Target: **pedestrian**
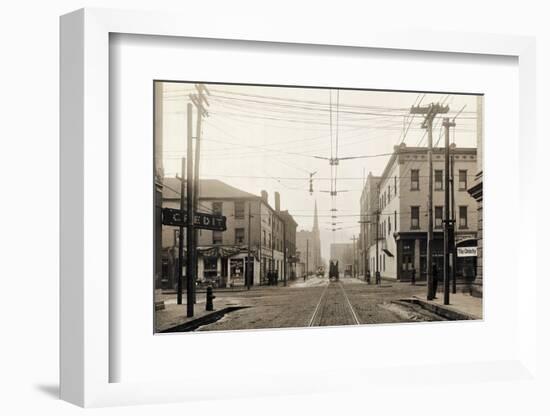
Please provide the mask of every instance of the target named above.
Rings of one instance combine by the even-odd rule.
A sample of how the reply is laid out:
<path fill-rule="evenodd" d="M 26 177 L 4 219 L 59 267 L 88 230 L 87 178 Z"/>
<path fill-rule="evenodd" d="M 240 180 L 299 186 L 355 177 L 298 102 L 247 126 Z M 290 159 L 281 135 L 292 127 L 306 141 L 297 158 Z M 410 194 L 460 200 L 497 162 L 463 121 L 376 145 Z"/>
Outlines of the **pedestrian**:
<path fill-rule="evenodd" d="M 414 266 L 413 267 L 411 271 L 411 285 L 415 285 L 416 283 L 416 270 Z"/>
<path fill-rule="evenodd" d="M 436 295 L 437 291 L 438 279 L 438 271 L 437 266 L 434 262 L 432 269 L 433 282 L 432 297 L 433 299 L 437 299 Z"/>

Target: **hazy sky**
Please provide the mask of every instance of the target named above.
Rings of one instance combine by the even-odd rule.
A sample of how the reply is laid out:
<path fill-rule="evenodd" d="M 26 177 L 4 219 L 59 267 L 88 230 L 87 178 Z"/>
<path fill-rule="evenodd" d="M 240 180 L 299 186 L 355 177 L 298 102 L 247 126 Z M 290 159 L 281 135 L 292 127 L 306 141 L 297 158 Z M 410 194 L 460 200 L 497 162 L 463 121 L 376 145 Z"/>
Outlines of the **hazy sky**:
<path fill-rule="evenodd" d="M 333 201 L 340 217 L 336 220 L 343 229 L 335 232 L 330 231 L 332 200 L 330 194 L 320 191 L 331 191 L 331 167 L 328 161 L 313 156 L 329 157 L 336 156 L 336 140 L 338 144 L 338 157 L 392 153 L 393 146 L 403 141 L 409 146 L 426 145 L 427 141 L 420 116 L 412 117 L 409 113 L 410 107 L 421 100 L 421 105 L 439 102 L 450 106 L 449 116 L 453 117 L 463 108 L 456 120 L 457 126 L 451 137 L 459 147 L 476 147 L 476 96 L 461 95 L 299 88 L 244 86 L 206 84 L 210 92 L 208 110 L 209 116 L 203 119 L 200 172 L 202 178 L 216 178 L 240 189 L 259 195 L 262 189 L 267 190 L 272 207 L 274 191 L 281 192 L 281 209 L 288 209 L 298 223 L 298 230 L 312 228 L 314 201 L 318 204 L 323 258 L 328 259 L 330 242 L 346 242 L 359 233 L 359 204 L 364 174 L 380 175 L 390 156 L 341 161 L 336 171 L 336 190 L 343 191 Z M 163 159 L 166 177 L 179 174 L 181 157 L 186 154 L 186 110 L 190 93 L 196 92 L 194 84 L 176 83 L 164 83 Z M 434 144 L 444 145 L 440 116 L 433 125 Z M 316 171 L 313 196 L 308 193 L 308 173 Z M 193 130 L 195 135 L 196 113 L 194 109 Z"/>

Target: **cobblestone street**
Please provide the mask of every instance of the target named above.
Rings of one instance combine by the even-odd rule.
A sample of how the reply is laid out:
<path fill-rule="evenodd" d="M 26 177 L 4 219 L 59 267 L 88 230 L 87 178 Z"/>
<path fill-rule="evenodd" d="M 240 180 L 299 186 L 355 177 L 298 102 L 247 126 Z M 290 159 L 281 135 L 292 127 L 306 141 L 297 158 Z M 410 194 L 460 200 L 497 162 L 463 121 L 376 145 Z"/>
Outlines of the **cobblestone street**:
<path fill-rule="evenodd" d="M 331 281 L 327 278 L 312 277 L 305 282 L 301 281 L 289 283 L 288 287 L 280 286 L 253 287 L 249 290 L 217 290 L 214 313 L 219 312 L 212 320 L 191 329 L 180 329 L 205 331 L 303 327 L 314 326 L 332 326 L 449 320 L 447 316 L 424 308 L 408 300 L 425 298 L 426 287 L 423 283 L 413 286 L 407 283 L 393 282 L 384 282 L 379 286 L 353 278 L 344 278 L 337 281 Z M 178 316 L 184 316 L 185 305 L 176 305 L 174 295 L 163 295 L 167 310 L 159 311 L 158 315 L 163 329 L 176 326 Z M 205 293 L 198 293 L 196 310 L 204 315 Z M 482 300 L 478 301 L 480 309 Z M 455 295 L 460 298 L 460 294 Z"/>

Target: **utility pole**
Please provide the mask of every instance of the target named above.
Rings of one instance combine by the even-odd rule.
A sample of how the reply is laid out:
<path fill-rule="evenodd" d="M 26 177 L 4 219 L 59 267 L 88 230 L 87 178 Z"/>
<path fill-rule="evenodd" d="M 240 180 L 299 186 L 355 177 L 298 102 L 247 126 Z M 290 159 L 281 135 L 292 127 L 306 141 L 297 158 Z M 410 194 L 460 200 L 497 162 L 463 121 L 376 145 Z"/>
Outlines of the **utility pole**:
<path fill-rule="evenodd" d="M 449 120 L 449 118 L 444 118 L 443 125 L 445 129 L 445 211 L 444 246 L 444 304 L 449 306 L 450 300 L 450 268 L 452 252 L 453 252 L 450 238 L 451 234 L 450 203 L 450 176 L 449 143 L 449 131 L 450 127 L 454 127 L 455 123 Z"/>
<path fill-rule="evenodd" d="M 433 133 L 433 121 L 436 115 L 448 112 L 449 107 L 433 103 L 425 107 L 415 106 L 411 106 L 410 114 L 421 114 L 425 116 L 421 126 L 427 130 L 428 138 L 428 164 L 429 174 L 428 197 L 428 224 L 427 247 L 427 300 L 434 300 L 435 294 L 433 290 L 434 286 L 432 266 L 433 247 Z"/>
<path fill-rule="evenodd" d="M 211 95 L 204 84 L 194 84 L 199 94 L 190 94 L 189 96 L 192 102 L 195 104 L 197 111 L 196 140 L 194 167 L 194 185 L 193 206 L 194 212 L 198 212 L 198 205 L 200 185 L 199 178 L 200 155 L 202 124 L 202 117 L 207 117 L 209 113 L 205 110 L 204 105 L 209 106 L 209 104 L 204 93 Z M 195 228 L 193 236 L 195 244 L 195 247 L 198 247 L 198 230 Z M 198 261 L 195 261 L 195 275 L 198 275 Z M 194 299 L 194 303 L 196 303 L 196 296 Z"/>
<path fill-rule="evenodd" d="M 379 285 L 381 284 L 381 280 L 379 268 L 379 221 L 380 211 L 381 210 L 377 209 L 376 214 L 376 269 L 375 276 L 376 284 Z"/>
<path fill-rule="evenodd" d="M 184 250 L 183 246 L 184 242 L 184 228 L 183 223 L 179 228 L 178 251 L 178 268 L 177 295 L 177 304 L 180 305 L 182 304 L 183 283 L 183 256 Z M 186 159 L 182 158 L 181 172 L 180 195 L 180 212 L 181 218 L 184 218 L 185 212 L 185 179 Z"/>
<path fill-rule="evenodd" d="M 287 254 L 286 233 L 286 222 L 283 221 L 283 270 L 284 286 L 287 286 Z"/>
<path fill-rule="evenodd" d="M 251 263 L 253 263 L 253 261 L 251 261 L 251 217 L 252 219 L 251 211 L 251 204 L 249 201 L 248 206 L 248 234 L 247 238 L 248 248 L 247 257 L 246 278 L 246 282 L 247 290 L 250 290 L 250 285 L 252 277 L 251 272 L 252 271 L 251 267 Z"/>
<path fill-rule="evenodd" d="M 380 206 L 380 186 L 378 183 L 377 188 L 377 201 L 378 207 L 376 211 L 376 259 L 375 264 L 376 262 L 375 280 L 377 285 L 380 285 L 381 281 L 379 267 L 379 232 L 380 224 L 379 226 Z"/>
<path fill-rule="evenodd" d="M 193 197 L 193 153 L 192 130 L 192 104 L 187 104 L 187 205 L 187 260 L 186 265 L 187 287 L 187 317 L 194 317 L 195 285 L 195 252 L 196 248 L 194 242 L 194 220 Z"/>
<path fill-rule="evenodd" d="M 353 272 L 353 274 L 352 272 L 353 277 L 357 277 L 357 265 L 356 246 L 356 241 L 357 239 L 355 235 L 352 235 L 354 236 L 350 239 L 353 241 L 353 269 L 352 267 Z"/>
<path fill-rule="evenodd" d="M 258 206 L 259 208 L 258 212 L 259 218 L 259 238 L 258 253 L 260 265 L 260 284 L 261 286 L 264 282 L 263 264 L 262 249 L 262 239 L 263 235 L 262 224 L 262 203 L 260 199 Z"/>
<path fill-rule="evenodd" d="M 309 239 L 307 239 L 306 242 L 306 280 L 308 276 L 309 266 Z"/>
<path fill-rule="evenodd" d="M 451 230 L 452 254 L 451 276 L 452 278 L 452 293 L 456 295 L 456 251 L 455 232 L 456 224 L 455 209 L 454 172 L 454 153 L 449 149 L 450 157 L 450 174 L 451 206 L 451 215 L 452 225 Z"/>
<path fill-rule="evenodd" d="M 368 253 L 367 248 L 368 250 L 367 243 L 368 239 L 367 236 L 368 228 L 368 224 L 367 223 L 363 224 L 362 223 L 363 229 L 362 249 L 363 271 L 363 276 L 365 280 L 367 280 L 368 266 Z"/>

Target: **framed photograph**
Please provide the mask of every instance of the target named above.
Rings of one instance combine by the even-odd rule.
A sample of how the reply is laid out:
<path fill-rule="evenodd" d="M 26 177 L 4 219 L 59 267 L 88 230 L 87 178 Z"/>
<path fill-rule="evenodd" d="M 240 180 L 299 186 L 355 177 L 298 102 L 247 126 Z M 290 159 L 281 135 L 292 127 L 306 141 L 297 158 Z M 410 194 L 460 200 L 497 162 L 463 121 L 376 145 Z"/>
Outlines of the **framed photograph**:
<path fill-rule="evenodd" d="M 532 110 L 535 105 L 534 39 L 503 35 L 368 31 L 327 35 L 324 31 L 281 30 L 273 24 L 244 26 L 238 35 L 229 22 L 204 27 L 171 14 L 85 9 L 61 17 L 61 398 L 84 407 L 284 394 L 327 393 L 352 389 L 383 391 L 396 382 L 404 390 L 455 382 L 473 383 L 534 380 L 536 339 L 535 265 L 521 249 L 512 256 L 507 241 L 499 237 L 502 222 L 519 215 L 528 224 L 529 177 L 534 165 Z M 515 242 L 534 237 L 530 225 L 506 229 Z"/>

